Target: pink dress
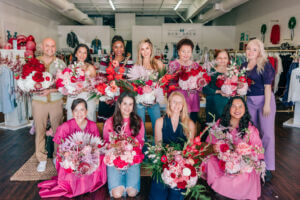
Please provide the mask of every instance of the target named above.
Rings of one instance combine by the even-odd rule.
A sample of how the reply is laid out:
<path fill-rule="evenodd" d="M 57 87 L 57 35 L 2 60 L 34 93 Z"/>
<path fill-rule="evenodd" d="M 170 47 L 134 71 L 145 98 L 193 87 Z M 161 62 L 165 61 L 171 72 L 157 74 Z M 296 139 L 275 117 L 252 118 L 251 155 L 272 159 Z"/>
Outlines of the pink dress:
<path fill-rule="evenodd" d="M 250 173 L 246 173 L 235 175 L 231 175 L 225 174 L 223 170 L 220 169 L 217 156 L 213 156 L 201 164 L 201 169 L 205 168 L 201 178 L 206 179 L 208 184 L 216 192 L 226 197 L 234 199 L 252 199 L 250 200 L 257 199 L 261 194 L 261 190 L 260 175 L 255 172 L 255 169 Z M 262 143 L 258 131 L 253 125 L 249 125 L 248 129 L 249 129 L 250 133 L 249 142 L 248 144 L 255 145 L 262 147 Z M 233 141 L 235 145 L 246 139 L 246 134 L 242 140 L 238 135 L 238 131 L 235 129 L 229 133 L 233 136 Z M 218 141 L 216 137 L 212 135 L 212 139 L 211 143 L 215 145 Z M 258 159 L 263 159 L 265 155 L 260 154 Z M 210 142 L 210 137 L 208 137 L 206 142 Z"/>
<path fill-rule="evenodd" d="M 103 161 L 103 156 L 101 156 L 99 168 L 93 173 L 89 175 L 77 176 L 72 173 L 68 173 L 65 169 L 60 167 L 60 166 L 57 160 L 56 164 L 57 172 L 58 176 L 52 177 L 52 179 L 39 183 L 38 186 L 40 189 L 39 193 L 42 198 L 54 197 L 58 197 L 63 196 L 70 198 L 76 196 L 81 195 L 88 192 L 94 192 L 106 183 L 107 176 L 106 175 L 106 166 Z M 58 144 L 61 144 L 61 140 L 78 131 L 82 131 L 76 123 L 75 119 L 71 119 L 58 127 L 55 135 L 53 141 Z M 85 130 L 83 131 L 99 137 L 99 131 L 95 122 L 88 120 Z"/>
<path fill-rule="evenodd" d="M 110 133 L 114 132 L 113 127 L 113 118 L 111 117 L 105 122 L 103 130 L 103 138 L 105 142 L 109 143 L 109 137 Z M 145 132 L 144 125 L 141 119 L 141 127 L 139 133 L 136 137 L 136 138 L 143 147 L 144 144 L 144 136 Z M 130 119 L 128 118 L 126 118 L 122 120 L 124 121 L 122 122 L 127 123 L 127 124 L 125 128 L 125 133 L 129 136 L 131 136 L 132 133 L 130 129 Z"/>

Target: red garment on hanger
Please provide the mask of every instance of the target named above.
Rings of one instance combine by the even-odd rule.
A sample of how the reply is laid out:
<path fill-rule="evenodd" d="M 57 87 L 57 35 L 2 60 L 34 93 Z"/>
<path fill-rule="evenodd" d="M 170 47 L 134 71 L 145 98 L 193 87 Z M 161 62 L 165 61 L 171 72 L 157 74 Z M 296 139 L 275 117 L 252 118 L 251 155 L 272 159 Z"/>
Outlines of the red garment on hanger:
<path fill-rule="evenodd" d="M 276 25 L 273 25 L 271 32 L 271 34 L 270 39 L 272 44 L 279 44 L 280 40 L 280 27 L 277 23 Z"/>

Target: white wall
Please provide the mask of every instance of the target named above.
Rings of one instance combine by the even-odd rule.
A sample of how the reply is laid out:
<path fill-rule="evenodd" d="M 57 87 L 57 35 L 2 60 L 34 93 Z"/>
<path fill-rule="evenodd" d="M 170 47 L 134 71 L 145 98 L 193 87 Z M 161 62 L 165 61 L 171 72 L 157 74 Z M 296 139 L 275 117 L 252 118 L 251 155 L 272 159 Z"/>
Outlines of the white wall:
<path fill-rule="evenodd" d="M 168 58 L 171 58 L 173 53 L 173 44 L 176 44 L 180 39 L 184 38 L 188 38 L 192 40 L 196 46 L 197 42 L 200 48 L 207 47 L 213 49 L 230 48 L 234 48 L 235 42 L 235 33 L 236 31 L 234 26 L 203 26 L 200 24 L 162 24 L 162 26 L 133 26 L 132 29 L 133 51 L 133 60 L 136 60 L 138 42 L 146 38 L 150 38 L 155 48 L 154 51 L 157 55 L 158 51 L 155 50 L 159 49 L 163 52 L 166 43 L 169 47 Z"/>
<path fill-rule="evenodd" d="M 232 12 L 220 17 L 220 18 L 215 20 L 217 25 L 226 22 L 231 18 L 236 26 L 236 48 L 238 48 L 238 44 L 240 37 L 240 33 L 244 32 L 248 33 L 250 38 L 255 37 L 261 39 L 261 35 L 260 31 L 262 23 L 267 25 L 267 31 L 265 35 L 265 47 L 276 46 L 280 46 L 271 44 L 270 39 L 270 35 L 273 24 L 279 23 L 281 31 L 280 40 L 280 44 L 284 42 L 288 42 L 296 46 L 300 44 L 300 0 L 290 0 L 286 1 L 282 0 L 252 0 L 235 9 Z M 296 16 L 297 24 L 294 31 L 295 36 L 293 41 L 290 40 L 290 31 L 288 28 L 288 22 L 291 16 Z M 278 22 L 274 21 L 278 20 Z"/>
<path fill-rule="evenodd" d="M 73 24 L 74 22 L 64 17 L 52 10 L 42 5 L 36 5 L 29 2 L 12 0 L 8 1 L 4 0 L 5 1 L 0 2 L 0 43 L 5 43 L 7 36 L 7 30 L 11 30 L 10 31 L 12 35 L 16 32 L 25 36 L 32 35 L 35 37 L 37 43 L 41 42 L 43 38 L 47 37 L 51 37 L 58 40 L 57 25 L 61 23 L 68 24 Z"/>
<path fill-rule="evenodd" d="M 132 57 L 134 61 L 136 61 L 137 55 L 137 49 L 138 43 L 142 40 L 146 38 L 149 38 L 151 41 L 154 47 L 154 52 L 155 52 L 162 47 L 162 27 L 160 26 L 133 26 L 132 29 Z"/>
<path fill-rule="evenodd" d="M 135 25 L 136 23 L 136 25 L 149 26 L 159 26 L 163 24 L 164 22 L 164 17 L 147 17 L 149 16 L 144 17 L 140 16 L 141 17 L 136 17 Z"/>
<path fill-rule="evenodd" d="M 115 16 L 115 31 L 117 35 L 121 35 L 122 36 L 124 40 L 132 40 L 132 26 L 135 25 L 135 13 L 116 13 Z"/>
<path fill-rule="evenodd" d="M 88 44 L 89 48 L 92 41 L 96 37 L 101 40 L 102 48 L 102 49 L 106 49 L 108 53 L 110 51 L 111 33 L 112 28 L 109 26 L 90 26 L 86 25 L 86 26 L 82 25 L 74 26 L 66 26 L 60 25 L 62 26 L 58 26 L 59 42 L 59 46 L 62 48 L 69 48 L 66 42 L 67 34 L 72 31 L 76 34 L 79 41 L 79 43 L 83 43 Z"/>

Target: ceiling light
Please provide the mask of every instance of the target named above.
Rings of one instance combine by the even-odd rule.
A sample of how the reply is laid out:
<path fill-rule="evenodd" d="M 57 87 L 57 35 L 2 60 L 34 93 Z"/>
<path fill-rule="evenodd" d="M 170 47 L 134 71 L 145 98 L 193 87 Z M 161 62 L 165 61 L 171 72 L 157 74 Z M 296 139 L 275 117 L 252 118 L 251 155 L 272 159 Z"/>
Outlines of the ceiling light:
<path fill-rule="evenodd" d="M 115 7 L 112 1 L 113 0 L 109 0 L 109 3 L 113 10 L 115 10 Z"/>
<path fill-rule="evenodd" d="M 180 5 L 182 2 L 182 0 L 179 0 L 177 4 L 174 9 L 175 10 L 177 10 Z"/>

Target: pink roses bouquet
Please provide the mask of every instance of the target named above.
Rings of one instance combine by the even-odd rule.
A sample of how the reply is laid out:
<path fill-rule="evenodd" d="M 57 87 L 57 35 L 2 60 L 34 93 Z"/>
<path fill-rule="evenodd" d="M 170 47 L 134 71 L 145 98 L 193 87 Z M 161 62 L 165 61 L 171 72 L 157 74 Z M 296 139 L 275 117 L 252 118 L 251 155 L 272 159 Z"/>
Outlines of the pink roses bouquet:
<path fill-rule="evenodd" d="M 79 93 L 84 89 L 90 86 L 89 85 L 89 84 L 85 77 L 85 73 L 83 69 L 80 66 L 84 64 L 82 63 L 76 63 L 69 66 L 62 71 L 58 69 L 56 76 L 56 86 L 59 92 L 60 92 L 65 95 L 75 95 Z"/>
<path fill-rule="evenodd" d="M 103 149 L 104 142 L 100 138 L 84 132 L 77 132 L 63 140 L 62 144 L 60 144 L 58 152 L 57 159 L 61 167 L 65 169 L 67 172 L 72 173 L 79 175 L 91 174 L 99 167 L 100 159 L 100 155 L 104 148 Z"/>
<path fill-rule="evenodd" d="M 136 138 L 132 136 L 126 136 L 123 128 L 127 126 L 125 124 L 120 132 L 121 133 L 112 133 L 110 139 L 110 143 L 107 145 L 104 159 L 104 163 L 108 166 L 113 166 L 120 170 L 125 170 L 129 168 L 130 166 L 141 163 L 142 162 L 144 158 L 144 154 L 142 152 L 142 146 Z"/>
<path fill-rule="evenodd" d="M 246 79 L 246 74 L 245 76 L 246 71 L 245 69 L 239 70 L 237 66 L 234 64 L 230 66 L 225 75 L 219 75 L 217 78 L 216 84 L 221 90 L 224 93 L 231 96 L 241 95 L 245 95 L 247 94 L 248 86 Z"/>

